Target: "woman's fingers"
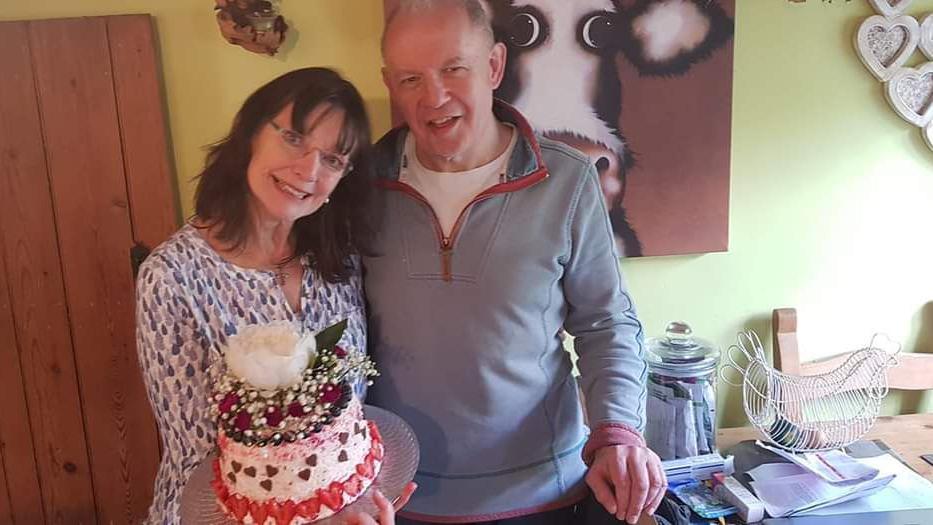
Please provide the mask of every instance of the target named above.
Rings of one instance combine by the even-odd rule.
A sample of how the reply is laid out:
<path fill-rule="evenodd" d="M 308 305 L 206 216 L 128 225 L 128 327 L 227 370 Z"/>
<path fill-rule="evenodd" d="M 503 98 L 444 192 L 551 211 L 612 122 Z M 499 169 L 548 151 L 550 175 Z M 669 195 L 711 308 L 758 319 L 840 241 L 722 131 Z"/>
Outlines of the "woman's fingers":
<path fill-rule="evenodd" d="M 390 501 L 377 489 L 375 489 L 373 495 L 373 499 L 378 509 L 378 520 L 380 525 L 394 525 L 395 521 L 395 509 Z"/>
<path fill-rule="evenodd" d="M 394 507 L 397 512 L 399 510 L 407 504 L 415 490 L 417 489 L 417 484 L 414 482 L 409 482 L 403 489 L 402 493 L 395 499 L 394 503 Z"/>

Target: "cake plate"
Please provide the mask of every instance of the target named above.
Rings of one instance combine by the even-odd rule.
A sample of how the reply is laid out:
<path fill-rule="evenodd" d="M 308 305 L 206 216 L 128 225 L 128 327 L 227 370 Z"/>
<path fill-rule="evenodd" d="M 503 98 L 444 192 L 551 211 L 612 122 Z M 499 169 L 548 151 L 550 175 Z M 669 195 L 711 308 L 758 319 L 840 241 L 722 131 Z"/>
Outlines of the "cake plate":
<path fill-rule="evenodd" d="M 378 488 L 391 502 L 399 497 L 406 484 L 413 479 L 419 460 L 419 448 L 417 440 L 411 428 L 397 415 L 377 407 L 364 405 L 364 417 L 375 422 L 383 439 L 385 454 L 382 467 L 373 484 L 355 501 L 333 516 L 313 522 L 317 525 L 335 525 L 342 522 L 343 518 L 355 513 L 361 512 L 376 516 L 379 512 L 372 498 L 373 488 Z M 212 465 L 217 453 L 212 453 L 201 462 L 191 474 L 181 496 L 180 513 L 182 525 L 236 525 L 237 521 L 226 515 L 221 508 L 211 484 L 214 475 Z"/>

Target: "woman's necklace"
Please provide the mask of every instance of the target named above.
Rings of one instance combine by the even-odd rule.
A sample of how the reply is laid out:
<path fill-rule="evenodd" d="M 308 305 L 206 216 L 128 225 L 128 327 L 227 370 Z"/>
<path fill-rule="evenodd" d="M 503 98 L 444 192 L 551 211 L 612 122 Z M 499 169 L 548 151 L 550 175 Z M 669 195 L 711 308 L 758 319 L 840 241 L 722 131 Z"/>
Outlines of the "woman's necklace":
<path fill-rule="evenodd" d="M 297 258 L 292 256 L 274 265 L 273 270 L 274 281 L 280 286 L 284 286 L 290 274 L 290 267 Z"/>

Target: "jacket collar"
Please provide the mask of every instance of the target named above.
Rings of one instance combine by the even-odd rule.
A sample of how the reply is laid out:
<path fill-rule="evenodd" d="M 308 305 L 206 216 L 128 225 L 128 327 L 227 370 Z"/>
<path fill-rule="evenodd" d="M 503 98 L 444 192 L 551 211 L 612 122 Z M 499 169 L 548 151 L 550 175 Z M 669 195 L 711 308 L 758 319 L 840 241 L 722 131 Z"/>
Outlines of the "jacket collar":
<path fill-rule="evenodd" d="M 513 124 L 519 135 L 511 155 L 506 174 L 506 182 L 516 182 L 527 177 L 544 173 L 546 168 L 542 160 L 539 143 L 530 124 L 516 108 L 496 98 L 493 107 L 494 114 L 498 121 Z M 377 170 L 377 177 L 385 181 L 398 181 L 402 162 L 405 162 L 404 150 L 405 142 L 409 130 L 408 126 L 403 124 L 391 130 L 378 141 L 375 147 L 375 165 L 383 167 Z"/>

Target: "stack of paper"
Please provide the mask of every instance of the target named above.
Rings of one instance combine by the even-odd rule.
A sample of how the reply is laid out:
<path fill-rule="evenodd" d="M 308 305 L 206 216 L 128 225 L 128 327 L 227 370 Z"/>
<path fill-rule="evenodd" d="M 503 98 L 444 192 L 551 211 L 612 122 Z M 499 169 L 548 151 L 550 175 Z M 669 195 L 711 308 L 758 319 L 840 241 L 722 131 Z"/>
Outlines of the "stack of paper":
<path fill-rule="evenodd" d="M 662 466 L 670 486 L 677 485 L 688 481 L 705 480 L 711 479 L 714 473 L 723 472 L 727 475 L 731 475 L 734 471 L 733 464 L 733 457 L 724 458 L 717 452 L 708 454 L 678 459 L 662 461 Z"/>
<path fill-rule="evenodd" d="M 753 479 L 751 486 L 771 517 L 783 517 L 809 512 L 870 495 L 882 489 L 894 479 L 894 474 L 879 475 L 879 469 L 852 458 L 841 451 L 836 451 L 802 454 L 791 454 L 759 443 L 759 445 L 788 459 L 792 463 L 781 463 L 763 464 L 749 471 L 748 475 Z"/>
<path fill-rule="evenodd" d="M 869 480 L 878 476 L 879 470 L 851 457 L 842 450 L 835 450 L 807 453 L 791 453 L 782 449 L 760 442 L 756 442 L 757 446 L 774 453 L 831 483 L 843 483 Z"/>

